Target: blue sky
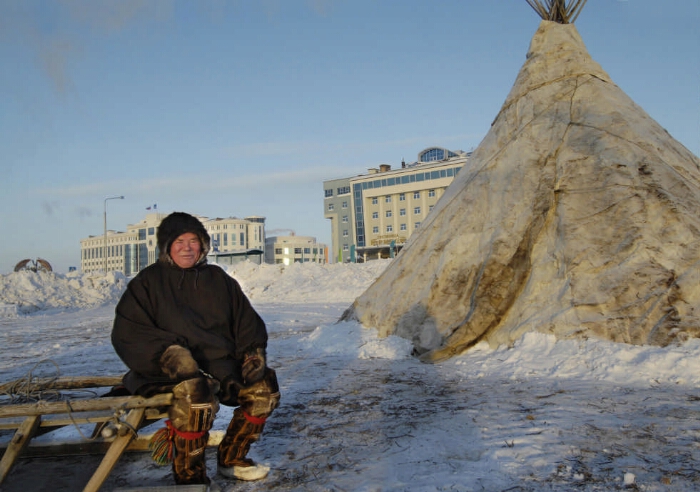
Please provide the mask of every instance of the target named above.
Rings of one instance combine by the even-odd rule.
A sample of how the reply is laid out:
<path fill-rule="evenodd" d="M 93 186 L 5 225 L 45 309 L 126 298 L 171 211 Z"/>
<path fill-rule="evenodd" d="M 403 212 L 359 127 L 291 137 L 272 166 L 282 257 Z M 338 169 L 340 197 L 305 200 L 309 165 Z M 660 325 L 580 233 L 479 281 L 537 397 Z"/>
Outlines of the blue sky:
<path fill-rule="evenodd" d="M 43 257 L 60 273 L 80 264 L 79 239 L 102 234 L 104 197 L 123 194 L 126 199 L 108 201 L 108 228 L 122 230 L 145 217 L 147 206 L 157 203 L 160 212 L 183 211 L 214 217 L 263 215 L 269 230 L 289 229 L 330 244 L 330 224 L 323 216 L 323 180 L 361 174 L 383 162 L 397 167 L 403 158 L 412 162 L 421 150 L 432 145 L 469 151 L 479 144 L 513 84 L 540 19 L 524 0 L 202 0 L 0 0 L 0 229 L 6 233 L 0 249 L 0 273 L 8 273 L 20 259 Z M 575 24 L 591 55 L 629 96 L 697 156 L 700 152 L 700 1 L 690 0 L 669 3 L 656 0 L 589 0 Z"/>

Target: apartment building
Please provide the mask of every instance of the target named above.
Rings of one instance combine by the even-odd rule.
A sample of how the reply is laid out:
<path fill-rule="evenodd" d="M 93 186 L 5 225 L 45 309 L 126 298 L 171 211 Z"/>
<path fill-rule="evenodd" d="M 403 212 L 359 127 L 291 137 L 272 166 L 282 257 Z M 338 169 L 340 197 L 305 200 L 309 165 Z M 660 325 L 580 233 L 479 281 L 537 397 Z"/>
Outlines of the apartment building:
<path fill-rule="evenodd" d="M 369 169 L 368 173 L 352 177 L 324 181 L 324 216 L 331 221 L 332 254 L 336 261 L 351 262 L 391 257 L 400 250 L 413 232 L 418 229 L 446 189 L 469 158 L 470 153 L 437 147 L 430 147 L 418 153 L 418 161 L 409 164 L 402 162 L 401 167 L 393 171 L 388 163 Z"/>
<path fill-rule="evenodd" d="M 266 238 L 265 255 L 265 262 L 271 264 L 280 264 L 289 265 L 293 263 L 306 263 L 311 262 L 323 264 L 328 263 L 328 250 L 327 245 L 317 242 L 315 237 L 307 236 L 298 236 L 293 234 L 285 236 L 273 236 Z"/>
<path fill-rule="evenodd" d="M 92 236 L 81 240 L 81 270 L 86 273 L 98 271 L 120 271 L 130 277 L 156 261 L 159 255 L 156 235 L 159 224 L 169 214 L 159 213 L 149 213 L 142 221 L 127 226 L 127 232 L 108 230 L 106 235 Z M 234 217 L 212 219 L 201 216 L 197 216 L 211 237 L 211 249 L 207 258 L 210 263 L 229 264 L 248 259 L 262 264 L 265 244 L 265 217 L 253 216 L 242 219 Z"/>

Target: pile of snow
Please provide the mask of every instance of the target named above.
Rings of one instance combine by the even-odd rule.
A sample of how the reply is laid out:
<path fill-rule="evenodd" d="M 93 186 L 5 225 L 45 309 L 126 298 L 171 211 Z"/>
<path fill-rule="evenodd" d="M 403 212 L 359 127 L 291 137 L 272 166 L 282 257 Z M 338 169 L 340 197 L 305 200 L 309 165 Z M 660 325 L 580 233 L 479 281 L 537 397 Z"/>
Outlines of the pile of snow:
<path fill-rule="evenodd" d="M 30 313 L 41 310 L 57 309 L 84 308 L 98 306 L 114 302 L 119 299 L 127 284 L 127 278 L 120 272 L 112 272 L 106 275 L 102 274 L 84 274 L 77 272 L 62 274 L 51 272 L 34 272 L 25 270 L 0 276 L 0 316 L 7 316 Z"/>
<path fill-rule="evenodd" d="M 248 261 L 224 267 L 230 275 L 237 279 L 246 294 L 252 302 L 353 302 L 385 269 L 391 262 L 390 258 L 358 264 L 340 264 L 294 263 L 290 265 L 258 265 Z"/>
<path fill-rule="evenodd" d="M 384 270 L 391 260 L 386 259 L 357 265 L 341 264 L 330 264 L 322 265 L 313 263 L 285 265 L 260 265 L 247 261 L 234 265 L 221 267 L 238 280 L 244 291 L 253 302 L 344 302 L 351 303 Z M 74 272 L 63 274 L 44 272 L 21 271 L 0 276 L 0 318 L 52 309 L 82 309 L 116 303 L 125 289 L 129 279 L 120 272 L 89 274 Z"/>
<path fill-rule="evenodd" d="M 596 339 L 582 340 L 557 340 L 555 335 L 532 332 L 526 334 L 511 347 L 503 345 L 494 350 L 485 342 L 481 342 L 464 354 L 454 358 L 449 365 L 460 372 L 467 371 L 473 378 L 496 372 L 507 374 L 510 379 L 546 378 L 553 380 L 584 380 L 628 385 L 648 388 L 664 384 L 683 386 L 695 388 L 700 386 L 700 339 L 692 339 L 680 345 L 673 345 L 665 347 L 632 345 Z"/>
<path fill-rule="evenodd" d="M 306 353 L 317 353 L 322 356 L 333 355 L 361 359 L 376 359 L 399 360 L 409 357 L 413 348 L 409 340 L 396 336 L 389 336 L 385 338 L 379 338 L 375 330 L 364 330 L 355 322 L 332 325 L 319 326 L 310 334 L 300 339 L 299 350 Z"/>

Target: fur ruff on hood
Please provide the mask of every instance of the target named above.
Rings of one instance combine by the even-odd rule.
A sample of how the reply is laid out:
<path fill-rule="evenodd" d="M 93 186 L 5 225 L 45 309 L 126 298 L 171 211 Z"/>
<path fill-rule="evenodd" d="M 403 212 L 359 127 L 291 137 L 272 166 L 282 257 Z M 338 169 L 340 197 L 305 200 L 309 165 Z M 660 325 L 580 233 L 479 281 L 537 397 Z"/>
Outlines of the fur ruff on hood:
<path fill-rule="evenodd" d="M 159 260 L 170 264 L 174 264 L 169 251 L 172 244 L 180 235 L 187 233 L 193 233 L 198 237 L 201 245 L 201 254 L 197 264 L 200 264 L 206 261 L 206 257 L 210 249 L 210 237 L 203 225 L 197 218 L 189 214 L 182 212 L 173 212 L 164 219 L 160 224 L 157 231 L 157 240 L 159 252 Z"/>

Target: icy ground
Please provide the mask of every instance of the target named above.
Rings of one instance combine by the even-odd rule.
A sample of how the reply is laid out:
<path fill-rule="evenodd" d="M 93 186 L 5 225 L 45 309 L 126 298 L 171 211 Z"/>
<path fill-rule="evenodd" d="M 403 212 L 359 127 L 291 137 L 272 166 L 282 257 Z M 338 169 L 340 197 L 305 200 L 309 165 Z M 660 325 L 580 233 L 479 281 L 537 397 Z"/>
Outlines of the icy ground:
<path fill-rule="evenodd" d="M 630 346 L 597 341 L 558 341 L 542 334 L 528 334 L 513 347 L 494 350 L 482 345 L 441 365 L 427 365 L 412 359 L 407 341 L 396 338 L 378 339 L 374 331 L 352 323 L 335 323 L 342 312 L 388 264 L 389 260 L 360 265 L 296 265 L 285 267 L 245 264 L 230 269 L 267 323 L 270 334 L 269 358 L 279 377 L 283 403 L 270 419 L 261 441 L 253 446 L 252 457 L 273 467 L 268 479 L 255 483 L 238 483 L 215 476 L 215 449 L 208 449 L 209 474 L 227 491 L 599 491 L 622 490 L 661 491 L 700 490 L 700 388 L 700 340 L 668 348 Z M 28 375 L 114 375 L 125 371 L 108 342 L 114 306 L 128 279 L 116 275 L 99 277 L 21 272 L 0 277 L 0 384 Z M 81 491 L 101 458 L 91 456 L 75 458 L 26 458 L 18 461 L 0 491 Z M 156 466 L 144 452 L 124 455 L 103 488 L 172 485 L 170 469 Z M 224 429 L 233 410 L 223 406 L 214 429 Z M 12 436 L 5 432 L 0 439 L 6 441 Z"/>

